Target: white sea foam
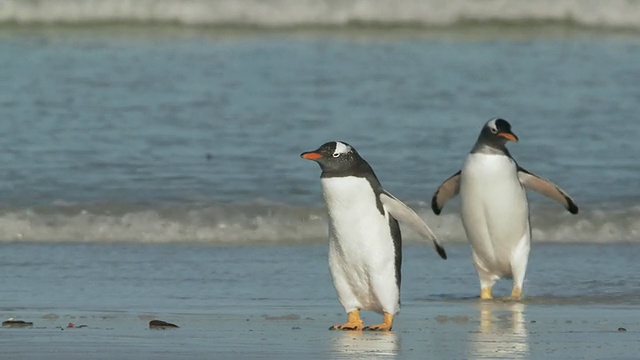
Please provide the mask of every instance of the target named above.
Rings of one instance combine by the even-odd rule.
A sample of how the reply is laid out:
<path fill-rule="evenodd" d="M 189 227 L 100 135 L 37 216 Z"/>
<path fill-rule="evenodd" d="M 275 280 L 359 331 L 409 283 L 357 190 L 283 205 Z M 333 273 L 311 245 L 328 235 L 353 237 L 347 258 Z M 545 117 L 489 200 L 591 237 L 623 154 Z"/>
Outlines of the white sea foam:
<path fill-rule="evenodd" d="M 325 207 L 299 207 L 287 205 L 259 205 L 182 206 L 175 208 L 159 207 L 95 206 L 91 207 L 73 206 L 54 206 L 49 208 L 0 210 L 0 242 L 22 241 L 55 242 L 108 242 L 159 243 L 197 242 L 223 245 L 242 244 L 300 244 L 326 241 L 328 227 Z M 580 242 L 593 243 L 640 242 L 640 206 L 616 210 L 594 209 L 582 209 L 579 215 L 566 214 L 560 209 L 532 209 L 533 236 L 534 242 Z M 466 238 L 459 218 L 454 209 L 450 209 L 440 216 L 435 216 L 426 206 L 420 206 L 416 209 L 440 238 L 447 242 L 464 243 Z M 403 227 L 404 239 L 410 242 L 421 242 L 420 237 Z"/>
<path fill-rule="evenodd" d="M 516 22 L 539 21 L 568 22 L 591 27 L 640 28 L 640 1 L 636 0 L 539 0 L 535 1 L 519 0 L 427 0 L 423 1 L 409 0 L 347 0 L 343 1 L 327 0 L 107 0 L 5 0 L 0 2 L 0 22 L 37 23 L 150 22 L 166 23 L 279 27 L 286 26 L 331 26 L 355 23 L 382 24 L 450 25 L 462 22 L 488 22 L 497 21 Z"/>

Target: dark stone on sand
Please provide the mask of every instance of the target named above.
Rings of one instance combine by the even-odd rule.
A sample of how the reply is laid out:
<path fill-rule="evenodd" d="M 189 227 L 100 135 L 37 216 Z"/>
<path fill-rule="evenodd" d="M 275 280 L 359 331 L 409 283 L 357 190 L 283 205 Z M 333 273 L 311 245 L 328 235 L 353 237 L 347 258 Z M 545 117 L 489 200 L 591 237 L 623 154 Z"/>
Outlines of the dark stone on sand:
<path fill-rule="evenodd" d="M 149 328 L 152 329 L 161 329 L 174 328 L 178 328 L 180 327 L 174 324 L 159 320 L 151 320 L 149 323 Z"/>
<path fill-rule="evenodd" d="M 27 322 L 20 320 L 7 320 L 2 323 L 2 326 L 5 327 L 11 328 L 16 327 L 29 327 L 33 326 L 33 323 L 31 322 Z"/>
<path fill-rule="evenodd" d="M 626 328 L 620 327 L 619 329 L 618 327 L 618 332 L 626 332 L 627 330 Z"/>

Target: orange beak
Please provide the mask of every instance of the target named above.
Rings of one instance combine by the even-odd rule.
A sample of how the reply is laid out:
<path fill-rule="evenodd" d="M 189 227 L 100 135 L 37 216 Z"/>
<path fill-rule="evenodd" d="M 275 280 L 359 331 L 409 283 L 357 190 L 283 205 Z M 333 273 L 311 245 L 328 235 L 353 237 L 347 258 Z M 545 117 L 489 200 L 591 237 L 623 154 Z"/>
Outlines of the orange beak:
<path fill-rule="evenodd" d="M 515 134 L 511 133 L 503 132 L 501 132 L 496 135 L 503 137 L 509 141 L 517 142 L 518 141 L 518 137 Z"/>
<path fill-rule="evenodd" d="M 305 159 L 311 160 L 315 160 L 324 157 L 320 154 L 315 152 L 306 152 L 301 154 L 301 157 Z"/>

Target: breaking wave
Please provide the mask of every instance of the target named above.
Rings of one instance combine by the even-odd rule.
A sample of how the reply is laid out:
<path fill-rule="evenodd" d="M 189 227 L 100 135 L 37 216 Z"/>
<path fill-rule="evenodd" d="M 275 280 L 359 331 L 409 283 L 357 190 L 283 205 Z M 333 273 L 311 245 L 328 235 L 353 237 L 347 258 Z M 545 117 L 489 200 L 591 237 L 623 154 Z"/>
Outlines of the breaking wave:
<path fill-rule="evenodd" d="M 109 204 L 84 206 L 76 205 L 56 205 L 34 208 L 0 208 L 0 242 L 28 241 L 33 242 L 108 242 L 165 243 L 195 242 L 222 245 L 265 244 L 303 244 L 327 241 L 327 216 L 323 206 L 297 206 L 282 204 L 267 204 L 262 203 L 234 205 L 180 205 L 174 206 Z M 533 240 L 539 242 L 581 242 L 600 243 L 623 242 L 640 242 L 640 206 L 619 209 L 593 208 L 589 209 L 583 208 L 579 215 L 574 216 L 555 208 L 532 209 Z M 432 214 L 427 204 L 411 204 L 444 242 L 464 242 L 466 238 L 458 215 L 453 207 L 440 216 Z M 415 233 L 403 227 L 404 239 L 410 242 L 422 242 Z"/>
<path fill-rule="evenodd" d="M 535 1 L 519 0 L 427 0 L 423 1 L 407 0 L 347 0 L 343 1 L 327 0 L 107 0 L 5 0 L 0 2 L 0 23 L 36 23 L 103 23 L 107 22 L 130 23 L 171 23 L 191 25 L 285 27 L 300 26 L 342 26 L 352 24 L 390 25 L 447 26 L 463 23 L 486 23 L 495 21 L 512 23 L 543 22 L 558 22 L 575 24 L 588 27 L 640 28 L 640 0 L 583 1 L 575 0 L 539 0 Z"/>

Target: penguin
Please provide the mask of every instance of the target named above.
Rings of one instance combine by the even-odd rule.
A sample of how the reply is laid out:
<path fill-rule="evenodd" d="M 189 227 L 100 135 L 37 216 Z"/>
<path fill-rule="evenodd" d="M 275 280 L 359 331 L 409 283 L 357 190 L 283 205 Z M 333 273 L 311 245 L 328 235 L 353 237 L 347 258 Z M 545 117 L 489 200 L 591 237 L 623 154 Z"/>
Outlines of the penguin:
<path fill-rule="evenodd" d="M 442 183 L 432 197 L 432 210 L 438 215 L 447 201 L 459 193 L 461 198 L 461 217 L 465 232 L 472 249 L 472 257 L 480 282 L 480 299 L 492 299 L 492 286 L 501 278 L 513 278 L 513 286 L 510 299 L 521 299 L 523 295 L 522 290 L 530 251 L 531 231 L 528 201 L 526 194 L 527 189 L 536 191 L 560 203 L 572 214 L 578 214 L 578 206 L 567 193 L 551 182 L 532 173 L 519 166 L 506 147 L 507 142 L 518 142 L 518 138 L 511 130 L 511 125 L 506 119 L 494 118 L 486 122 L 461 169 Z"/>
<path fill-rule="evenodd" d="M 315 150 L 301 153 L 301 158 L 318 162 L 321 169 L 321 185 L 329 216 L 329 268 L 338 298 L 348 316 L 347 323 L 331 326 L 329 330 L 361 330 L 388 331 L 392 329 L 394 318 L 399 311 L 400 303 L 401 264 L 402 260 L 401 233 L 398 220 L 413 227 L 417 233 L 433 242 L 437 253 L 446 260 L 446 252 L 432 231 L 414 211 L 383 188 L 370 165 L 363 159 L 353 147 L 343 141 L 332 141 L 324 144 Z M 383 315 L 383 322 L 377 325 L 364 327 L 360 314 L 361 310 L 374 311 Z"/>

